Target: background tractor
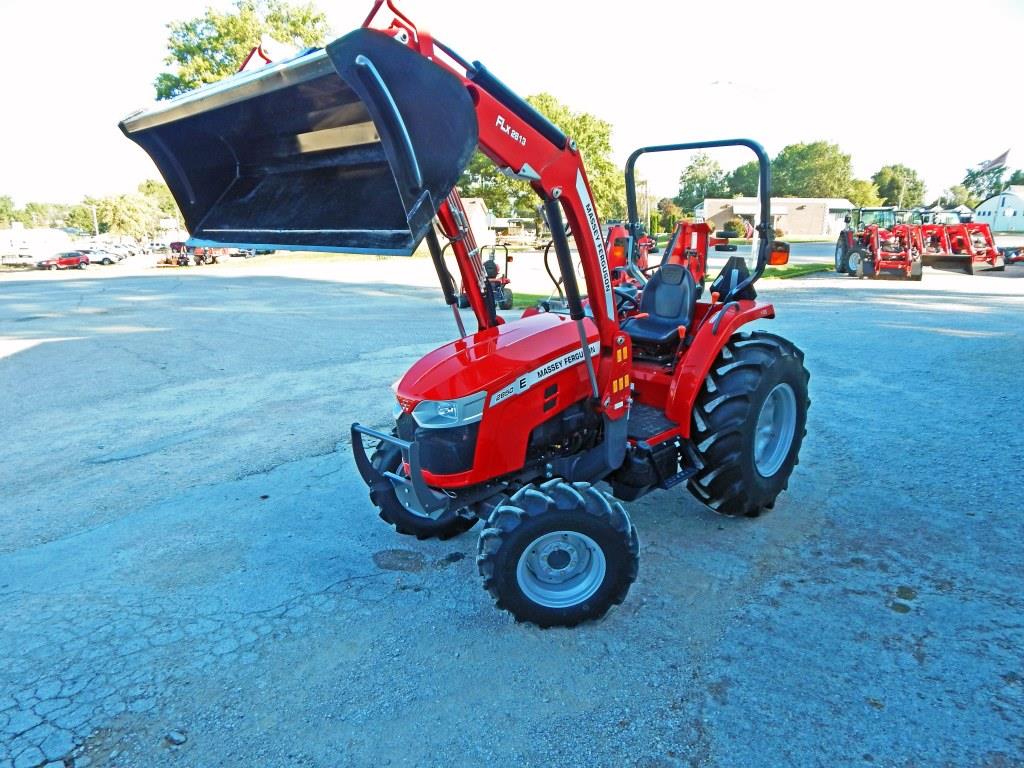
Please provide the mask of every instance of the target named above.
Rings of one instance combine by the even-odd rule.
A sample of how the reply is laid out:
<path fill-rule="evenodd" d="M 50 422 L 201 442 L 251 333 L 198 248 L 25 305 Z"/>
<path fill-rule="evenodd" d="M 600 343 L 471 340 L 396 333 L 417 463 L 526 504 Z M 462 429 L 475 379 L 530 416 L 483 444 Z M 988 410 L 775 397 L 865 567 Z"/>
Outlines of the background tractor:
<path fill-rule="evenodd" d="M 774 306 L 758 301 L 754 285 L 768 263 L 784 263 L 788 250 L 771 239 L 769 160 L 761 146 L 747 138 L 641 147 L 626 162 L 628 233 L 634 244 L 642 237 L 634 179 L 637 160 L 646 154 L 742 145 L 754 152 L 759 164 L 759 250 L 753 265 L 733 256 L 700 299 L 692 271 L 681 264 L 662 264 L 643 285 L 639 308 L 617 304 L 606 242 L 577 144 L 478 62 L 469 62 L 434 36 L 425 34 L 389 1 L 377 0 L 363 27 L 319 49 L 190 92 L 122 121 L 122 131 L 148 151 L 175 195 L 195 244 L 408 255 L 425 239 L 458 335 L 415 362 L 396 385 L 390 426 L 351 425 L 352 458 L 381 517 L 399 532 L 423 538 L 455 536 L 483 520 L 476 563 L 486 589 L 514 618 L 544 626 L 571 626 L 600 616 L 625 598 L 638 573 L 640 540 L 622 502 L 681 485 L 719 515 L 756 516 L 774 507 L 798 460 L 809 404 L 803 354 L 791 341 L 747 325 L 775 317 Z M 455 185 L 477 148 L 507 174 L 526 180 L 545 206 L 566 305 L 508 320 L 496 314 L 495 298 Z M 466 329 L 442 252 L 441 237 L 449 241 L 476 326 Z M 585 285 L 578 284 L 566 224 L 576 247 Z"/>

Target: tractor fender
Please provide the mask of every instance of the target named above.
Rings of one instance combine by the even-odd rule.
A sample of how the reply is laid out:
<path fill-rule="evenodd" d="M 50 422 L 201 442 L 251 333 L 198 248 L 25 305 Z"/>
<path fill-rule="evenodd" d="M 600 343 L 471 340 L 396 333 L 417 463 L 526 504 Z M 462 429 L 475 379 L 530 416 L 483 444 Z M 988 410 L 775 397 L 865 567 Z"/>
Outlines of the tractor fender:
<path fill-rule="evenodd" d="M 774 319 L 775 313 L 773 304 L 760 304 L 752 300 L 732 301 L 709 313 L 694 334 L 693 339 L 682 361 L 677 367 L 669 388 L 666 410 L 667 417 L 679 425 L 682 436 L 689 437 L 691 428 L 691 412 L 698 394 L 713 364 L 723 347 L 741 326 L 759 319 Z"/>

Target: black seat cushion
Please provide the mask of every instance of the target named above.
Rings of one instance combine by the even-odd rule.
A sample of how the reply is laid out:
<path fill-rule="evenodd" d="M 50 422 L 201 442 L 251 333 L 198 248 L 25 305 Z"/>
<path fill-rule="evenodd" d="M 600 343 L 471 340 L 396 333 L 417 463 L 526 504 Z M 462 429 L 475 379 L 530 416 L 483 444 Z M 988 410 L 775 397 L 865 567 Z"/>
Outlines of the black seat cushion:
<path fill-rule="evenodd" d="M 679 326 L 688 327 L 692 320 L 697 294 L 696 284 L 690 271 L 681 265 L 668 264 L 662 266 L 652 277 L 643 289 L 640 311 L 649 315 L 645 318 L 628 318 L 621 326 L 635 342 L 658 345 L 679 341 Z"/>

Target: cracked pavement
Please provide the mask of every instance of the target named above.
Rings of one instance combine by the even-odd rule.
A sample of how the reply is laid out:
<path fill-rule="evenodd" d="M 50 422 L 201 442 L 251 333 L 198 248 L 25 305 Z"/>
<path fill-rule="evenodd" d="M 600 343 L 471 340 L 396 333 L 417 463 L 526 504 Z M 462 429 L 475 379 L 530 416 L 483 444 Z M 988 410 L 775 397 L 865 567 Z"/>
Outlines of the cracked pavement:
<path fill-rule="evenodd" d="M 0 479 L 0 766 L 265 766 L 494 765 L 703 766 L 766 765 L 1009 766 L 1024 765 L 1023 528 L 1011 479 L 1024 458 L 1024 422 L 1017 392 L 1024 341 L 1024 266 L 972 278 L 928 269 L 923 284 L 819 278 L 760 284 L 780 318 L 761 325 L 790 338 L 807 352 L 813 404 L 801 463 L 775 511 L 759 520 L 721 520 L 677 488 L 627 505 L 641 537 L 641 576 L 624 604 L 600 622 L 569 631 L 518 626 L 494 609 L 475 572 L 476 529 L 451 542 L 419 542 L 399 536 L 377 519 L 352 463 L 347 427 L 357 419 L 382 428 L 390 418 L 390 385 L 418 355 L 453 336 L 452 317 L 431 289 L 364 283 L 351 263 L 319 278 L 219 270 L 31 280 L 0 276 L 0 417 L 6 450 Z"/>

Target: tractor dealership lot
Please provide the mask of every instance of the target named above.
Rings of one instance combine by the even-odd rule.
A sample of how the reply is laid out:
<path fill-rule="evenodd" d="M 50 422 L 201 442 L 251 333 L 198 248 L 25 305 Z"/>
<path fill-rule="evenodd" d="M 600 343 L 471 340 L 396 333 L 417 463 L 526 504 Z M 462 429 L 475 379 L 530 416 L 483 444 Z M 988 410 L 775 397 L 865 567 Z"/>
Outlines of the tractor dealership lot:
<path fill-rule="evenodd" d="M 564 631 L 518 625 L 494 607 L 475 570 L 476 529 L 450 542 L 409 540 L 378 520 L 352 461 L 348 428 L 356 420 L 387 429 L 393 383 L 417 357 L 455 335 L 425 260 L 254 261 L 250 264 L 161 271 L 127 264 L 85 272 L 0 274 L 0 416 L 5 454 L 0 473 L 0 765 L 130 766 L 765 765 L 1007 766 L 1024 764 L 1024 528 L 1018 484 L 1024 453 L 1020 376 L 1024 365 L 1024 266 L 970 276 L 928 268 L 921 283 L 822 276 L 757 284 L 761 297 L 776 302 L 779 319 L 764 323 L 805 350 L 813 402 L 800 464 L 774 511 L 758 520 L 726 520 L 699 506 L 681 487 L 627 505 L 641 539 L 640 575 L 625 603 L 599 622 Z"/>

